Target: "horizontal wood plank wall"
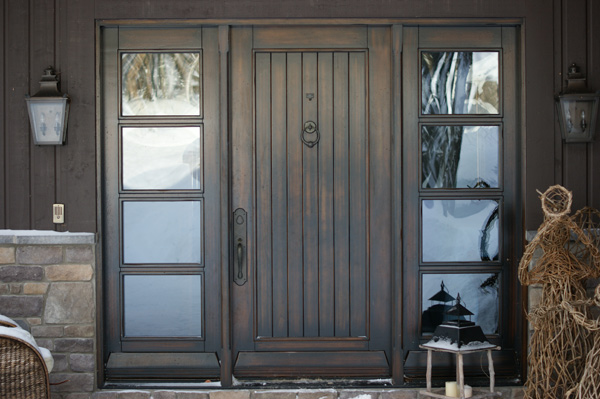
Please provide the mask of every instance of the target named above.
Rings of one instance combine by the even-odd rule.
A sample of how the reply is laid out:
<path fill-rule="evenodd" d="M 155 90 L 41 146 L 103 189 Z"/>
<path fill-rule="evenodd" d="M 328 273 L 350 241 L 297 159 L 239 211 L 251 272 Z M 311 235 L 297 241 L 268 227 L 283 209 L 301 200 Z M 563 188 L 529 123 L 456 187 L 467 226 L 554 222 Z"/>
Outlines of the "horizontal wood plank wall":
<path fill-rule="evenodd" d="M 252 2 L 233 0 L 214 2 L 179 2 L 173 4 L 155 0 L 99 0 L 88 2 L 6 0 L 2 8 L 2 62 L 0 68 L 3 95 L 0 113 L 2 117 L 0 196 L 0 228 L 96 231 L 95 101 L 94 82 L 94 24 L 97 19 L 194 18 L 234 19 L 239 18 L 344 18 L 415 18 L 419 17 L 452 18 L 523 18 L 526 22 L 524 45 L 526 105 L 526 125 L 527 162 L 525 171 L 526 229 L 536 228 L 543 219 L 536 191 L 558 182 L 573 188 L 576 208 L 585 203 L 600 208 L 600 184 L 597 179 L 600 148 L 599 144 L 564 146 L 561 140 L 548 140 L 549 131 L 559 135 L 553 96 L 558 93 L 569 63 L 576 61 L 587 75 L 589 89 L 600 89 L 598 25 L 600 9 L 593 0 L 555 0 L 550 8 L 547 0 L 490 2 L 468 1 L 460 7 L 443 0 L 426 2 L 405 0 L 390 5 L 356 0 L 331 2 L 310 6 L 293 0 Z M 52 149 L 32 147 L 28 120 L 23 96 L 35 90 L 41 73 L 40 66 L 47 63 L 56 66 L 61 75 L 63 90 L 73 98 L 67 146 Z M 67 224 L 55 226 L 50 222 L 52 202 L 65 203 Z M 552 42 L 553 32 L 562 30 L 561 43 L 555 50 Z M 54 27 L 43 15 L 55 7 Z M 549 69 L 555 59 L 562 70 Z M 53 48 L 45 48 L 46 44 L 53 41 Z"/>

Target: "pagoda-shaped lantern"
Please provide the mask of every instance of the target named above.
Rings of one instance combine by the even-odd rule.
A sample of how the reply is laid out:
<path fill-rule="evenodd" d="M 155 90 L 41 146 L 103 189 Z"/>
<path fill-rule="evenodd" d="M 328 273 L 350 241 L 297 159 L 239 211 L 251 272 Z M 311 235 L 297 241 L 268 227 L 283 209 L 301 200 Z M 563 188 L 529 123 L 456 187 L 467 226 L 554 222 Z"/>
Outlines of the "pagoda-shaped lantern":
<path fill-rule="evenodd" d="M 468 398 L 479 399 L 502 396 L 499 392 L 494 392 L 495 376 L 491 351 L 500 349 L 499 347 L 488 342 L 480 326 L 471 321 L 472 312 L 461 304 L 460 294 L 457 294 L 456 303 L 446 311 L 448 319 L 436 327 L 431 340 L 419 347 L 427 350 L 427 371 L 426 375 L 427 389 L 419 392 L 421 395 L 437 398 L 450 398 L 457 397 L 463 399 Z M 487 351 L 490 382 L 489 391 L 476 391 L 469 386 L 465 385 L 463 369 L 463 355 L 469 353 L 480 352 Z M 441 392 L 432 390 L 432 352 L 447 352 L 456 354 L 456 381 L 450 381 L 446 383 L 446 390 Z"/>
<path fill-rule="evenodd" d="M 472 312 L 461 304 L 460 292 L 457 296 L 455 305 L 450 308 L 446 313 L 449 319 L 438 325 L 434 332 L 432 340 L 426 344 L 441 342 L 460 348 L 465 345 L 474 346 L 492 346 L 487 340 L 480 326 L 471 321 Z"/>

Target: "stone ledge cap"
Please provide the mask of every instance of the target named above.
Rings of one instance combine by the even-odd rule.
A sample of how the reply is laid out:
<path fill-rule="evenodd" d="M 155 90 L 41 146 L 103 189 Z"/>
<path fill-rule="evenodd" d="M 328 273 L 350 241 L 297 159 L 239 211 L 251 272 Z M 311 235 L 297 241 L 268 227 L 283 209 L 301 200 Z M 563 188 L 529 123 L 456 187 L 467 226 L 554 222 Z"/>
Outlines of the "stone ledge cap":
<path fill-rule="evenodd" d="M 0 230 L 0 244 L 34 244 L 49 245 L 72 244 L 96 244 L 96 233 L 74 232 L 59 232 L 48 230 Z"/>

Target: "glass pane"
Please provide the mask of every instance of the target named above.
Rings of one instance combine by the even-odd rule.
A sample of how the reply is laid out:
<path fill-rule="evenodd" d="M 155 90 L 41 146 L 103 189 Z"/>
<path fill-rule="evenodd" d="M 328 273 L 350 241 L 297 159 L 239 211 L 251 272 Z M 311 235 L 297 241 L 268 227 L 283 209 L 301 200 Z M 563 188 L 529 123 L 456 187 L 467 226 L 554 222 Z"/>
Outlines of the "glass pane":
<path fill-rule="evenodd" d="M 201 90 L 201 70 L 200 53 L 123 53 L 122 58 L 122 112 L 124 116 L 179 115 L 200 115 Z"/>
<path fill-rule="evenodd" d="M 499 203 L 495 200 L 422 200 L 422 256 L 424 262 L 466 262 L 498 260 L 499 240 L 500 235 L 498 219 L 498 211 Z"/>
<path fill-rule="evenodd" d="M 200 201 L 173 201 L 139 202 L 129 201 L 123 203 L 123 227 L 124 263 L 189 263 L 202 264 L 201 246 L 202 230 L 202 205 Z"/>
<path fill-rule="evenodd" d="M 123 128 L 122 136 L 123 154 L 123 189 L 127 190 L 144 189 L 168 190 L 187 189 L 202 189 L 201 183 L 202 167 L 201 159 L 202 153 L 200 127 L 155 127 L 153 128 Z"/>
<path fill-rule="evenodd" d="M 422 160 L 422 188 L 499 188 L 499 157 L 500 135 L 498 126 L 423 126 L 421 132 Z"/>
<path fill-rule="evenodd" d="M 498 114 L 500 101 L 499 96 L 499 52 L 422 52 L 422 114 Z"/>
<path fill-rule="evenodd" d="M 422 303 L 422 333 L 432 333 L 438 325 L 447 319 L 446 311 L 457 302 L 455 300 L 460 293 L 461 304 L 473 313 L 470 320 L 480 326 L 485 334 L 493 334 L 498 332 L 499 310 L 499 273 L 477 273 L 473 274 L 423 274 Z"/>
<path fill-rule="evenodd" d="M 202 335 L 201 292 L 202 288 L 201 275 L 125 275 L 124 280 L 124 305 L 125 335 L 129 337 L 198 337 Z"/>

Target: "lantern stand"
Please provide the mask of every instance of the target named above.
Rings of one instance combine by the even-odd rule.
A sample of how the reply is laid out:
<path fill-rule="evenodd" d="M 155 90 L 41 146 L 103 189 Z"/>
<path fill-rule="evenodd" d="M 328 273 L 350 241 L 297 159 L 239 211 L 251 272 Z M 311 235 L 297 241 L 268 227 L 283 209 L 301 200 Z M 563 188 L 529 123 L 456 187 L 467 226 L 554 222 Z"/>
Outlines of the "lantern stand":
<path fill-rule="evenodd" d="M 455 305 L 447 311 L 448 315 L 457 317 L 456 319 L 444 322 L 437 327 L 431 340 L 419 347 L 427 350 L 426 389 L 419 392 L 423 396 L 446 399 L 457 397 L 463 399 L 467 398 L 478 399 L 500 397 L 502 393 L 494 391 L 495 377 L 492 355 L 492 350 L 500 350 L 500 347 L 487 341 L 480 326 L 469 320 L 465 320 L 465 316 L 470 316 L 474 314 L 460 304 L 460 294 L 458 294 Z M 447 396 L 443 388 L 433 391 L 432 386 L 432 355 L 434 351 L 452 353 L 456 354 L 456 373 L 458 389 L 458 396 Z M 489 392 L 472 390 L 471 395 L 467 396 L 465 390 L 463 366 L 463 355 L 483 351 L 487 352 L 490 382 Z"/>

